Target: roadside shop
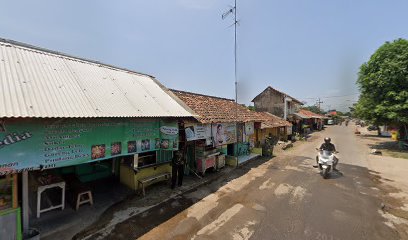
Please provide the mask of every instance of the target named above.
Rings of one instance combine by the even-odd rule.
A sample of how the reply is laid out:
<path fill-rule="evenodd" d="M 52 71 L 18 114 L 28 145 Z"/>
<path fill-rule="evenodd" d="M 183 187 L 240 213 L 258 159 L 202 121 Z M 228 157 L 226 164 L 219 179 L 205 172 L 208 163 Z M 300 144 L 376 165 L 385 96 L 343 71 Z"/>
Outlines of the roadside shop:
<path fill-rule="evenodd" d="M 0 104 L 0 224 L 2 228 L 0 232 L 0 239 L 17 239 L 35 237 L 35 234 L 43 236 L 70 220 L 75 221 L 75 216 L 86 210 L 88 218 L 112 204 L 111 200 L 123 198 L 132 190 L 136 190 L 149 184 L 163 179 L 145 182 L 141 180 L 166 173 L 166 179 L 171 175 L 170 162 L 174 151 L 179 149 L 179 139 L 178 124 L 182 119 L 193 118 L 192 111 L 181 105 L 180 100 L 151 76 L 120 68 L 8 40 L 0 39 L 0 71 L 5 73 L 0 79 L 1 88 L 7 89 Z M 124 192 L 117 198 L 113 195 Z M 39 232 L 30 230 L 36 227 Z"/>
<path fill-rule="evenodd" d="M 254 158 L 259 155 L 251 153 L 250 135 L 254 134 L 254 126 L 256 122 L 260 122 L 257 115 L 243 106 L 235 104 L 235 100 L 176 90 L 171 91 L 197 114 L 197 121 L 185 122 L 184 126 L 187 142 L 187 153 L 188 165 L 186 173 L 191 170 L 203 174 L 209 169 L 213 169 L 217 170 L 227 164 L 231 166 L 236 166 L 246 161 Z"/>

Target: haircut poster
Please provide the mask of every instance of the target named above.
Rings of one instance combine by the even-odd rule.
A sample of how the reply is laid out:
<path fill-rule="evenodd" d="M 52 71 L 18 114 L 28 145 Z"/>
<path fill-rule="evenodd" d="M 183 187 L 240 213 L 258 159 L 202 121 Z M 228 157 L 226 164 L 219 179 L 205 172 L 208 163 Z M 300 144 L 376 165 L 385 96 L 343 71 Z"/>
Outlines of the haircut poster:
<path fill-rule="evenodd" d="M 236 132 L 236 124 L 234 123 L 219 123 L 217 124 L 213 124 L 212 127 L 213 131 L 212 132 L 214 139 L 214 144 L 215 146 L 219 146 L 227 144 L 234 143 L 237 141 Z"/>
<path fill-rule="evenodd" d="M 79 164 L 107 159 L 114 157 L 162 149 L 167 150 L 178 150 L 178 129 L 177 122 L 165 122 L 155 119 L 117 118 L 94 119 L 38 119 L 16 120 L 12 119 L 0 120 L 0 175 L 27 170 L 33 170 L 43 168 L 53 168 Z"/>

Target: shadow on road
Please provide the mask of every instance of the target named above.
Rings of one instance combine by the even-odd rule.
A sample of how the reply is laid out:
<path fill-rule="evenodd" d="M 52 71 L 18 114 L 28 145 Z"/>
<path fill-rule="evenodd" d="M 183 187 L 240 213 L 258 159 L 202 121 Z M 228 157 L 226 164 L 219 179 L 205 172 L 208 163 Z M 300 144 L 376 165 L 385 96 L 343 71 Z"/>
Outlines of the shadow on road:
<path fill-rule="evenodd" d="M 73 238 L 74 240 L 79 239 L 123 239 L 135 239 L 143 235 L 162 223 L 172 218 L 181 212 L 207 196 L 215 192 L 229 182 L 244 175 L 253 168 L 256 168 L 261 165 L 270 160 L 273 161 L 270 157 L 258 157 L 258 158 L 250 161 L 239 166 L 227 175 L 216 172 L 207 172 L 205 178 L 213 178 L 213 180 L 205 184 L 164 201 L 156 206 L 146 211 L 131 216 L 126 220 L 116 225 L 112 231 L 106 236 L 102 236 L 104 235 L 97 232 L 105 227 L 106 227 L 107 221 L 102 221 L 103 223 L 96 222 L 92 226 L 77 234 Z M 209 191 L 198 198 L 191 199 L 182 196 L 198 190 L 205 187 Z M 125 203 L 118 203 L 113 206 L 104 213 L 101 217 L 101 219 L 111 219 L 111 217 L 118 210 L 117 206 Z"/>
<path fill-rule="evenodd" d="M 287 193 L 288 200 L 275 196 L 267 200 L 269 212 L 275 217 L 266 217 L 270 223 L 275 226 L 277 232 L 272 232 L 271 227 L 255 232 L 254 239 L 265 239 L 272 234 L 277 234 L 287 227 L 286 222 L 279 220 L 293 217 L 293 222 L 299 223 L 286 239 L 305 239 L 305 229 L 320 229 L 321 225 L 325 223 L 338 221 L 342 228 L 332 225 L 327 226 L 327 232 L 340 239 L 399 239 L 397 233 L 383 223 L 383 217 L 378 212 L 383 202 L 389 206 L 387 210 L 394 209 L 398 203 L 385 199 L 376 188 L 379 182 L 379 178 L 371 173 L 364 167 L 341 163 L 338 164 L 339 172 L 332 172 L 329 179 L 324 179 L 319 175 L 319 171 L 312 167 L 313 158 L 302 156 L 282 156 L 271 160 L 267 158 L 259 158 L 241 166 L 207 184 L 171 198 L 148 210 L 132 216 L 115 226 L 109 234 L 105 235 L 94 234 L 89 239 L 133 239 L 140 237 L 161 224 L 169 220 L 171 226 L 176 226 L 180 222 L 187 218 L 187 213 L 181 213 L 186 209 L 223 187 L 231 181 L 247 174 L 251 169 L 259 167 L 266 162 L 271 161 L 267 166 L 268 171 L 267 176 L 260 176 L 247 187 L 236 192 L 241 197 L 231 202 L 231 196 L 226 196 L 223 200 L 225 205 L 233 204 L 237 201 L 244 202 L 259 194 L 259 187 L 264 183 L 270 181 L 277 183 L 274 188 L 267 189 L 262 195 L 273 195 L 277 187 L 292 186 L 292 190 L 301 187 L 308 193 L 296 208 L 291 205 L 291 192 Z M 164 235 L 169 234 L 170 229 L 163 228 L 157 232 Z M 299 221 L 299 213 L 296 209 L 302 209 L 303 221 Z M 344 229 L 355 229 L 352 231 L 344 231 Z M 360 216 L 354 218 L 345 216 Z M 215 173 L 208 173 L 208 177 Z M 312 236 L 318 233 L 311 232 Z M 398 216 L 404 216 L 400 212 Z M 259 202 L 261 197 L 257 197 Z"/>

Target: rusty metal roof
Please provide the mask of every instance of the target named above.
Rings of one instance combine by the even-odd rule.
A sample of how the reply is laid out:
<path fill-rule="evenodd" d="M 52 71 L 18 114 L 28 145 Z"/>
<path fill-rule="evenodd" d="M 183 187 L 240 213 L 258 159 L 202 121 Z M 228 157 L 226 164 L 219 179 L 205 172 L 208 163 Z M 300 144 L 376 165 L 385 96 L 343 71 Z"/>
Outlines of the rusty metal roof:
<path fill-rule="evenodd" d="M 190 109 L 185 107 L 178 98 L 151 76 L 89 60 L 79 58 L 9 40 L 0 39 L 0 117 L 31 117 L 40 118 L 59 117 L 63 118 L 92 117 L 190 117 L 195 115 Z"/>

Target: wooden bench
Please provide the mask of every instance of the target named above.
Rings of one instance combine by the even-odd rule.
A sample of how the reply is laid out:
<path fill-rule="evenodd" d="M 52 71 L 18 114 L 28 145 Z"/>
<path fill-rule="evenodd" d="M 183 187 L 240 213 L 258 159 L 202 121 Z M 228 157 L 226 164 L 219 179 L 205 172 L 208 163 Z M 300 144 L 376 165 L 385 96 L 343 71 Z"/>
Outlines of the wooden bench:
<path fill-rule="evenodd" d="M 167 172 L 166 173 L 162 173 L 151 176 L 141 179 L 138 180 L 138 188 L 139 190 L 141 185 L 141 187 L 143 196 L 145 196 L 145 190 L 146 184 L 154 183 L 162 181 L 169 180 L 171 176 L 171 173 Z"/>

